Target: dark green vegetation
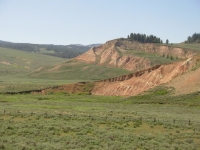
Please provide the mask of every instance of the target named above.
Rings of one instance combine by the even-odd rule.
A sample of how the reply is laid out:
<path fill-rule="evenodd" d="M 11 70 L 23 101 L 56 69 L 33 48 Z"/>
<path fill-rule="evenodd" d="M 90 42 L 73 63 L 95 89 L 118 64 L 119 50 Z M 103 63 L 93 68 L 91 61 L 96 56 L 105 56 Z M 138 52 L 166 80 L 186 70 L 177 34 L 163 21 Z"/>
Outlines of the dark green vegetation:
<path fill-rule="evenodd" d="M 131 33 L 127 38 L 131 40 L 133 40 L 143 43 L 161 43 L 162 45 L 163 41 L 161 39 L 153 35 L 147 36 L 149 35 L 143 34 L 141 34 L 137 33 L 139 34 L 133 33 L 135 34 Z"/>
<path fill-rule="evenodd" d="M 82 95 L 71 95 L 66 93 L 49 95 L 0 95 L 0 149 L 47 149 L 95 149 L 142 149 L 166 149 L 197 150 L 200 146 L 200 119 L 198 114 L 200 113 L 200 95 L 183 96 L 184 102 L 183 104 L 175 97 L 165 100 L 162 99 L 163 95 L 165 98 L 170 93 L 169 89 L 162 88 L 154 91 L 149 92 L 146 96 L 140 96 L 129 98 Z"/>
<path fill-rule="evenodd" d="M 169 44 L 169 40 L 167 38 L 166 43 L 167 44 Z"/>
<path fill-rule="evenodd" d="M 5 48 L 13 49 L 18 50 L 30 52 L 32 52 L 49 55 L 64 58 L 72 58 L 77 56 L 85 52 L 92 47 L 89 46 L 79 45 L 57 45 L 49 44 L 47 45 L 43 44 L 38 44 L 20 43 L 14 43 L 2 41 L 0 41 L 0 47 Z"/>
<path fill-rule="evenodd" d="M 185 42 L 186 43 L 200 43 L 200 33 L 195 33 L 191 36 L 189 36 Z"/>

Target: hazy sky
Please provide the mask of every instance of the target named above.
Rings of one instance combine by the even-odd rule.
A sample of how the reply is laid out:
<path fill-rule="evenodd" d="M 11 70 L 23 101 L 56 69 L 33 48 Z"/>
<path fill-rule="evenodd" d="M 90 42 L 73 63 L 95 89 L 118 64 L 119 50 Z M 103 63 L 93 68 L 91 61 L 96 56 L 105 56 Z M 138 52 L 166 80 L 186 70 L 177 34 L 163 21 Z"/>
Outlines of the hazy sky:
<path fill-rule="evenodd" d="M 83 44 L 104 43 L 109 40 L 122 37 L 127 37 L 131 32 L 136 33 L 141 33 L 149 35 L 152 34 L 158 36 L 164 41 L 168 38 L 170 43 L 176 43 L 184 41 L 190 35 L 196 32 L 200 34 L 200 0 L 0 0 L 0 40 L 25 43 L 52 44 L 60 44 L 64 45 L 71 44 Z"/>

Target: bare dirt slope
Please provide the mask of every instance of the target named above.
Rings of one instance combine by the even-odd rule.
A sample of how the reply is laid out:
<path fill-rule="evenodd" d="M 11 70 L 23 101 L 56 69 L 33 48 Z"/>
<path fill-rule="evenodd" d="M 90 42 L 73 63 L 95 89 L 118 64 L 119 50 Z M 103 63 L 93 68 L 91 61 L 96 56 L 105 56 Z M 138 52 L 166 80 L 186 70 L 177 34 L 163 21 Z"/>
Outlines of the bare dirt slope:
<path fill-rule="evenodd" d="M 189 72 L 177 78 L 176 78 L 167 84 L 166 86 L 173 87 L 175 88 L 175 95 L 187 94 L 192 93 L 198 91 L 200 91 L 200 68 L 197 69 L 197 70 Z"/>
<path fill-rule="evenodd" d="M 106 80 L 96 83 L 91 93 L 95 95 L 107 95 L 111 96 L 115 95 L 120 96 L 133 96 L 141 93 L 144 91 L 154 87 L 161 84 L 166 83 L 170 81 L 176 77 L 182 74 L 188 70 L 193 64 L 193 60 L 190 58 L 187 60 L 166 65 L 161 65 L 156 67 L 152 69 L 147 69 L 143 71 L 141 71 L 132 76 L 131 78 L 125 79 L 122 81 L 114 80 Z"/>
<path fill-rule="evenodd" d="M 153 44 L 149 43 L 143 44 L 135 41 L 131 41 L 126 39 L 119 39 L 115 40 L 109 41 L 104 44 L 100 46 L 92 48 L 85 53 L 77 57 L 65 64 L 56 67 L 49 71 L 56 71 L 61 68 L 68 69 L 66 68 L 72 69 L 66 73 L 63 71 L 65 76 L 69 75 L 76 66 L 68 67 L 73 63 L 79 63 L 81 64 L 78 70 L 83 70 L 88 73 L 89 72 L 84 70 L 87 69 L 87 65 L 84 64 L 93 64 L 95 69 L 100 66 L 107 68 L 107 66 L 117 68 L 123 68 L 133 72 L 129 74 L 112 78 L 106 79 L 94 82 L 87 82 L 60 86 L 56 88 L 50 89 L 46 89 L 43 93 L 54 92 L 59 92 L 82 93 L 89 93 L 95 95 L 122 96 L 132 96 L 137 95 L 145 91 L 155 87 L 161 84 L 165 84 L 169 82 L 168 86 L 172 86 L 176 89 L 177 93 L 188 91 L 186 87 L 190 87 L 190 81 L 192 84 L 189 93 L 193 91 L 198 88 L 199 84 L 198 74 L 200 73 L 200 70 L 196 68 L 196 70 L 192 72 L 188 73 L 194 66 L 198 66 L 197 62 L 200 62 L 200 57 L 196 56 L 196 51 L 191 50 L 187 49 L 177 48 L 159 44 Z M 162 56 L 169 56 L 173 58 L 169 62 L 169 59 Z M 79 77 L 84 73 L 80 73 L 76 75 Z M 95 71 L 90 71 L 89 75 L 92 73 Z M 70 75 L 75 76 L 75 74 L 73 73 Z M 102 76 L 99 73 L 98 76 Z M 189 76 L 193 76 L 190 79 Z M 186 88 L 183 90 L 181 89 Z"/>
<path fill-rule="evenodd" d="M 158 64 L 164 64 L 167 62 L 162 60 L 167 59 L 161 56 L 170 56 L 174 58 L 183 59 L 192 57 L 196 53 L 193 51 L 188 49 L 188 50 L 180 48 L 176 48 L 158 44 L 146 43 L 147 44 L 140 43 L 136 41 L 132 41 L 125 39 L 117 39 L 115 40 L 109 41 L 102 45 L 98 47 L 94 47 L 89 50 L 85 53 L 75 58 L 75 59 L 79 61 L 83 61 L 89 63 L 94 63 L 100 65 L 111 66 L 115 67 L 122 68 L 132 71 L 136 71 L 151 67 Z M 150 59 L 149 55 L 153 55 L 152 56 L 153 59 Z M 157 63 L 154 62 L 157 61 Z"/>
<path fill-rule="evenodd" d="M 174 87 L 175 88 L 175 92 L 174 94 L 176 95 L 187 94 L 195 92 L 200 91 L 200 72 L 199 61 L 200 57 L 197 57 L 196 61 L 196 65 L 193 69 L 182 75 L 178 77 L 166 84 L 166 86 L 170 87 Z"/>
<path fill-rule="evenodd" d="M 113 67 L 123 68 L 129 70 L 135 70 L 139 68 L 139 66 L 142 66 L 142 68 L 146 68 L 151 66 L 151 61 L 145 58 L 140 57 L 136 56 L 131 56 L 124 55 L 124 52 L 117 49 L 116 44 L 116 40 L 112 40 L 114 41 L 109 41 L 105 44 L 98 47 L 94 47 L 89 50 L 85 53 L 81 55 L 76 58 L 77 60 L 86 62 L 91 63 L 95 63 L 99 65 L 103 65 Z"/>
<path fill-rule="evenodd" d="M 45 89 L 40 92 L 45 93 L 59 92 L 76 93 L 83 93 L 95 95 L 119 96 L 132 96 L 137 95 L 151 88 L 153 88 L 161 84 L 167 83 L 170 82 L 169 86 L 173 86 L 176 88 L 181 90 L 182 86 L 180 85 L 186 86 L 188 85 L 181 84 L 180 80 L 185 80 L 186 84 L 189 84 L 190 80 L 186 83 L 187 76 L 187 72 L 185 75 L 184 73 L 191 69 L 195 64 L 196 63 L 196 59 L 192 58 L 187 58 L 189 59 L 183 61 L 177 62 L 171 64 L 163 65 L 159 65 L 133 73 L 126 75 L 120 76 L 115 78 L 111 78 L 99 81 L 93 82 L 83 82 L 72 84 L 59 86 L 59 87 Z M 198 75 L 200 73 L 200 69 L 195 70 L 197 71 L 193 71 L 194 74 L 192 79 L 196 81 L 198 80 L 199 82 Z M 198 83 L 196 86 L 199 87 Z"/>

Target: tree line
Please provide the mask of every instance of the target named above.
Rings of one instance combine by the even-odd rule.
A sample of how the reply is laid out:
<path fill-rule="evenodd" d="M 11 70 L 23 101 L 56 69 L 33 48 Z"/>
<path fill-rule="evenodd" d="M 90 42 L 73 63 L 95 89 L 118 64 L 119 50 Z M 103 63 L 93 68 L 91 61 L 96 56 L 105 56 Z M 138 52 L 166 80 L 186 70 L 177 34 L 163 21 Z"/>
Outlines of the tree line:
<path fill-rule="evenodd" d="M 40 53 L 40 49 L 46 49 L 48 51 L 54 51 L 54 53 L 41 53 L 44 54 L 58 57 L 67 58 L 72 58 L 77 56 L 87 51 L 87 50 L 91 48 L 89 46 L 85 46 L 69 45 L 62 45 L 44 44 L 38 44 L 20 43 L 15 43 L 3 41 L 0 41 L 0 47 L 13 49 L 18 50 L 30 52 L 33 52 Z"/>
<path fill-rule="evenodd" d="M 163 42 L 160 38 L 153 35 L 149 35 L 149 36 L 145 34 L 136 33 L 138 34 L 134 33 L 135 34 L 131 33 L 127 38 L 131 40 L 133 40 L 143 43 L 158 43 L 162 44 Z M 167 44 L 169 44 L 169 40 L 167 38 L 166 43 Z"/>
<path fill-rule="evenodd" d="M 196 34 L 198 33 L 194 33 L 192 36 L 188 36 L 187 41 L 186 39 L 185 43 L 200 43 L 200 33 Z"/>

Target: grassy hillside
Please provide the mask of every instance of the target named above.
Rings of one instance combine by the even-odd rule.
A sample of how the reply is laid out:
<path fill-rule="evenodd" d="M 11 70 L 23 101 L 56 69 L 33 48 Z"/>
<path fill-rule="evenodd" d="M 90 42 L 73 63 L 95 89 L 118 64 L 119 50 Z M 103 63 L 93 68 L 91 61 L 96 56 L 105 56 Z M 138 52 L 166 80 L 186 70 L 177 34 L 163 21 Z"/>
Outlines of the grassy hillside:
<path fill-rule="evenodd" d="M 174 58 L 169 58 L 171 57 L 167 58 L 166 56 L 164 57 L 159 55 L 155 53 L 149 53 L 144 51 L 136 50 L 126 50 L 127 55 L 132 56 L 130 55 L 135 56 L 137 56 L 149 59 L 152 63 L 152 67 L 153 66 L 161 64 L 168 64 L 174 62 L 179 61 L 178 59 L 173 57 Z"/>
<path fill-rule="evenodd" d="M 59 57 L 64 58 L 72 58 L 77 56 L 87 51 L 90 47 L 91 46 L 77 45 L 62 45 L 44 44 L 38 44 L 20 43 L 14 43 L 10 42 L 0 41 L 0 47 L 5 48 L 13 49 L 21 51 L 31 52 L 43 54 Z"/>
<path fill-rule="evenodd" d="M 86 63 L 73 60 L 69 60 L 45 55 L 37 54 L 33 52 L 16 51 L 12 49 L 0 48 L 0 70 L 1 74 L 0 85 L 0 91 L 4 92 L 9 91 L 19 91 L 35 89 L 39 89 L 47 87 L 52 86 L 80 81 L 89 81 L 105 79 L 127 74 L 131 72 L 126 70 L 125 69 L 107 66 Z M 126 50 L 126 55 L 130 55 L 138 56 L 150 59 L 152 61 L 152 65 L 170 63 L 178 60 L 175 58 L 172 59 L 160 56 L 161 55 L 151 53 L 147 53 L 143 51 L 131 50 Z M 170 45 L 178 47 L 179 45 L 184 46 L 188 48 L 192 48 L 197 50 L 199 48 L 199 44 L 181 44 L 177 45 Z M 41 49 L 41 51 L 45 52 L 45 49 Z M 118 52 L 121 52 L 120 49 L 117 49 Z M 52 53 L 54 51 L 48 51 Z"/>
<path fill-rule="evenodd" d="M 0 92 L 7 92 L 31 90 L 40 89 L 51 86 L 54 86 L 64 84 L 77 82 L 81 81 L 96 80 L 108 78 L 117 76 L 129 73 L 130 72 L 123 69 L 115 68 L 109 68 L 102 66 L 98 66 L 74 61 L 56 57 L 38 54 L 31 52 L 18 51 L 11 49 L 4 48 L 0 48 Z"/>
<path fill-rule="evenodd" d="M 0 65 L 1 77 L 2 75 L 7 76 L 7 75 L 16 76 L 23 76 L 41 67 L 46 67 L 53 66 L 55 65 L 63 62 L 67 60 L 65 59 L 55 57 L 43 55 L 38 54 L 29 52 L 17 51 L 12 49 L 2 48 L 0 46 Z"/>
<path fill-rule="evenodd" d="M 11 92 L 18 92 L 23 91 L 36 90 L 43 89 L 49 87 L 53 87 L 59 85 L 67 84 L 72 83 L 80 82 L 83 80 L 66 80 L 58 79 L 60 80 L 48 79 L 33 79 L 25 77 L 21 78 L 20 77 L 8 76 L 0 76 L 0 93 Z"/>
<path fill-rule="evenodd" d="M 64 63 L 56 66 L 55 67 L 50 69 L 46 69 L 46 68 L 42 70 L 33 72 L 33 73 L 29 75 L 34 78 L 45 78 L 56 79 L 75 80 L 99 80 L 114 77 L 130 73 L 131 72 L 124 69 L 118 68 L 111 67 L 113 68 L 92 64 L 88 64 L 83 62 L 79 62 L 75 60 L 69 60 Z"/>
<path fill-rule="evenodd" d="M 42 67 L 45 68 L 52 67 L 57 64 L 59 64 L 66 61 L 66 59 L 50 56 L 38 54 L 30 52 L 18 51 L 11 49 L 4 48 L 0 48 L 0 92 L 14 91 L 18 91 L 34 89 L 40 89 L 49 86 L 56 85 L 68 82 L 61 81 L 44 79 L 42 80 L 34 80 L 28 77 L 28 74 Z"/>
<path fill-rule="evenodd" d="M 186 44 L 184 43 L 180 43 L 176 44 L 170 45 L 169 46 L 182 48 L 189 49 L 193 50 L 200 51 L 200 44 L 198 43 L 194 44 L 196 43 L 190 43 L 192 44 L 188 43 Z"/>

